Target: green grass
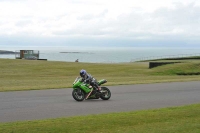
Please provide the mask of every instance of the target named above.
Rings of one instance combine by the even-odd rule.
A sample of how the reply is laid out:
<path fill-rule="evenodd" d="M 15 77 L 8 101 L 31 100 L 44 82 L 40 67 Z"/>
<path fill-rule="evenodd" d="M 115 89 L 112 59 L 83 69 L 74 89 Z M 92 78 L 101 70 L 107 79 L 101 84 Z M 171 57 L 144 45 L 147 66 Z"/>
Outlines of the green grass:
<path fill-rule="evenodd" d="M 0 91 L 5 91 L 28 90 L 42 89 L 63 88 L 68 88 L 72 87 L 72 84 L 74 80 L 79 74 L 80 69 L 85 69 L 94 76 L 98 80 L 103 79 L 107 79 L 108 82 L 106 84 L 107 86 L 112 85 L 135 84 L 153 83 L 166 82 L 189 81 L 200 80 L 200 76 L 196 75 L 191 75 L 191 73 L 199 73 L 200 71 L 199 63 L 200 61 L 181 63 L 162 66 L 151 69 L 148 68 L 148 62 L 126 63 L 101 64 L 95 63 L 86 63 L 64 62 L 47 61 L 29 60 L 2 59 L 0 59 Z M 177 75 L 180 73 L 183 73 L 183 75 L 189 75 L 187 76 Z"/>
<path fill-rule="evenodd" d="M 157 75 L 194 75 L 200 73 L 200 63 L 198 62 L 193 63 L 189 62 L 184 62 L 186 63 L 179 63 L 175 64 L 165 65 L 161 67 L 163 69 L 159 69 L 155 68 L 154 70 L 154 74 Z"/>
<path fill-rule="evenodd" d="M 200 75 L 194 75 L 200 73 L 200 61 L 197 60 L 193 61 L 186 61 L 182 63 L 170 64 L 158 67 L 152 69 L 148 69 L 148 62 L 127 63 L 111 64 L 80 63 L 68 62 L 39 61 L 27 60 L 0 59 L 0 91 L 30 90 L 37 89 L 66 88 L 71 87 L 74 80 L 79 74 L 80 69 L 85 69 L 95 77 L 95 78 L 100 79 L 104 78 L 108 80 L 107 85 L 135 84 L 150 83 L 184 81 L 200 81 Z M 0 133 L 69 133 L 73 132 L 78 133 L 102 133 L 106 132 L 111 133 L 174 133 L 200 133 L 200 104 L 179 107 L 167 108 L 156 110 L 139 111 L 119 113 L 104 114 L 98 115 L 81 116 L 66 118 L 51 119 L 35 121 L 29 121 L 9 123 L 0 123 Z"/>
<path fill-rule="evenodd" d="M 52 119 L 32 121 L 19 122 L 9 123 L 0 123 L 0 132 L 3 133 L 200 133 L 200 104 L 191 105 L 179 107 L 173 107 L 160 109 L 140 111 L 129 112 L 119 113 L 115 113 L 95 115 L 81 116 L 65 118 Z"/>

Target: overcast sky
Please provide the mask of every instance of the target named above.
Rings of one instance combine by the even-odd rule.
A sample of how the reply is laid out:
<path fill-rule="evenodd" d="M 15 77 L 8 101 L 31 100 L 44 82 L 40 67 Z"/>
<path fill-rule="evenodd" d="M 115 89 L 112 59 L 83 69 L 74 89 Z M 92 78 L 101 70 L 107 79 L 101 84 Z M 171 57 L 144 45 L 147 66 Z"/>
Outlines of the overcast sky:
<path fill-rule="evenodd" d="M 7 46 L 134 46 L 149 46 L 147 47 L 156 46 L 200 46 L 200 0 L 0 0 L 0 47 Z"/>

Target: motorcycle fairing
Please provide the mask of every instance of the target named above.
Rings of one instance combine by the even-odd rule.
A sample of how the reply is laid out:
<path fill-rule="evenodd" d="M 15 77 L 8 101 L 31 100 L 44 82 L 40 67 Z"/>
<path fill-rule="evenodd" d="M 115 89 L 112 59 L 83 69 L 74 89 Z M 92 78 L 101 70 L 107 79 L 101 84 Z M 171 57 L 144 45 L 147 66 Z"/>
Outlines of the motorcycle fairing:
<path fill-rule="evenodd" d="M 102 83 L 103 84 L 107 82 L 107 80 L 103 79 L 101 80 L 99 80 L 98 83 L 99 87 Z"/>

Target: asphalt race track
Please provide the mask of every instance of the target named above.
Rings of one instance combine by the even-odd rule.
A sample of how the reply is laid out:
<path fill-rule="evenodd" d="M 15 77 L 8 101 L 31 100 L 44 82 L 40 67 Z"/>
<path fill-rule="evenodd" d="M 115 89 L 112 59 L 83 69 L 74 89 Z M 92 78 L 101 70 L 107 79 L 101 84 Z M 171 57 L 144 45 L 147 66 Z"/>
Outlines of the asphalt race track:
<path fill-rule="evenodd" d="M 30 120 L 34 120 L 51 118 L 66 117 L 80 115 L 96 114 L 114 112 L 127 111 L 149 109 L 167 107 L 192 104 L 195 103 L 200 103 L 200 82 L 185 82 L 163 83 L 151 84 L 131 85 L 113 86 L 108 87 L 111 91 L 112 95 L 110 100 L 106 101 L 100 100 L 85 100 L 82 102 L 76 102 L 72 97 L 71 93 L 73 89 L 63 89 L 41 90 L 28 91 L 8 92 L 0 92 L 0 122 L 8 122 Z"/>

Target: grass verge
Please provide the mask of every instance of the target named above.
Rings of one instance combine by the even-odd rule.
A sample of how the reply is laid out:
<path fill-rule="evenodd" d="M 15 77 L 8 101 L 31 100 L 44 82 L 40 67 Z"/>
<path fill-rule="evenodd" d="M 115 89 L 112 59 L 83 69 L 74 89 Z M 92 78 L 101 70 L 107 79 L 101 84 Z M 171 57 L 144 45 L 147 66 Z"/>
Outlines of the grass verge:
<path fill-rule="evenodd" d="M 188 61 L 184 63 L 167 65 L 158 67 L 151 69 L 148 68 L 148 62 L 126 63 L 105 64 L 95 63 L 86 63 L 64 62 L 47 61 L 29 60 L 2 59 L 0 59 L 0 91 L 32 90 L 49 89 L 60 88 L 71 88 L 74 80 L 79 74 L 80 69 L 86 69 L 90 73 L 98 80 L 103 79 L 107 79 L 106 86 L 113 85 L 136 84 L 168 82 L 187 81 L 196 81 L 200 80 L 200 75 L 190 75 L 200 73 L 200 61 L 190 62 Z"/>
<path fill-rule="evenodd" d="M 51 119 L 45 120 L 32 121 L 24 122 L 4 123 L 0 123 L 0 132 L 3 133 L 95 133 L 138 133 L 200 133 L 200 104 L 195 104 L 191 105 L 177 107 L 173 107 L 160 109 L 139 111 L 119 113 L 115 113 L 95 115 L 82 116 L 66 118 Z"/>

